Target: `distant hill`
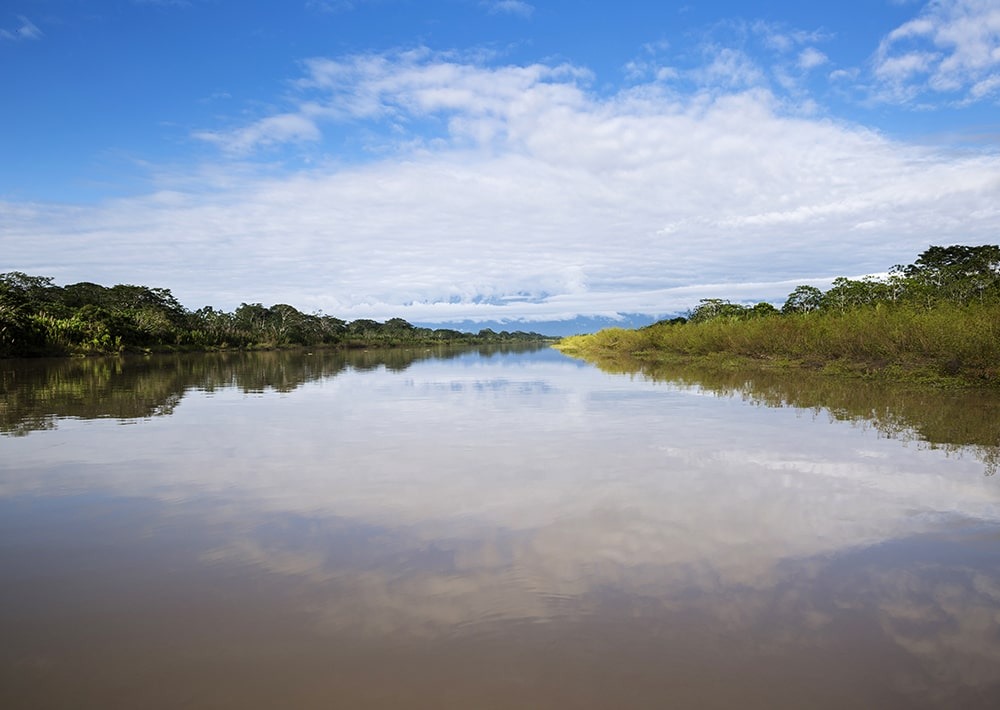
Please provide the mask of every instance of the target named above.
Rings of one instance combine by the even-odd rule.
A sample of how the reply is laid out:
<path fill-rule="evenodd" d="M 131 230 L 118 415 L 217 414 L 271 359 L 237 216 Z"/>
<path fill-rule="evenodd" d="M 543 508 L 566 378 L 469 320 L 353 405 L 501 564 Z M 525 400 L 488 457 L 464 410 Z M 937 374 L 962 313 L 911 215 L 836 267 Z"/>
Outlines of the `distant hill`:
<path fill-rule="evenodd" d="M 642 314 L 619 314 L 618 318 L 599 316 L 588 317 L 580 316 L 571 320 L 533 321 L 520 319 L 505 321 L 460 321 L 445 323 L 414 323 L 419 327 L 439 328 L 444 327 L 462 331 L 475 333 L 482 329 L 487 328 L 497 331 L 519 331 L 534 332 L 550 336 L 563 336 L 593 333 L 609 327 L 636 328 L 644 327 L 664 318 L 672 317 L 678 314 L 671 314 L 660 316 L 653 316 Z"/>

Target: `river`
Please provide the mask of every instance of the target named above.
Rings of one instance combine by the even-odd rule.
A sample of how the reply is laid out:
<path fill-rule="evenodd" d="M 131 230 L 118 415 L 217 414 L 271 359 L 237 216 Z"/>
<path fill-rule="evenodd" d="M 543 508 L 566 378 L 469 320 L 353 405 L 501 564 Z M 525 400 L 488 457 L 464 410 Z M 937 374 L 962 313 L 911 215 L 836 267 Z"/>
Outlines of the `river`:
<path fill-rule="evenodd" d="M 603 370 L 550 349 L 499 351 L 274 352 L 41 361 L 0 361 L 0 706 L 7 708 L 993 708 L 1000 707 L 1000 435 L 1000 395 L 938 392 L 793 374 Z"/>

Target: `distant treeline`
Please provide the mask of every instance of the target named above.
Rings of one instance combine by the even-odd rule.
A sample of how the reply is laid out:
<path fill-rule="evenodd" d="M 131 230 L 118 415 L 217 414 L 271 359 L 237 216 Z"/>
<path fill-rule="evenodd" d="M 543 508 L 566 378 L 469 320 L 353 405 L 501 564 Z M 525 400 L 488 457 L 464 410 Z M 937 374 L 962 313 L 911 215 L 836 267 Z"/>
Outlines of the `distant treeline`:
<path fill-rule="evenodd" d="M 609 329 L 593 334 L 564 339 L 558 347 L 563 351 L 598 360 L 622 355 L 651 362 L 669 357 L 737 357 L 854 372 L 898 374 L 909 377 L 954 377 L 981 383 L 1000 384 L 1000 245 L 929 247 L 912 264 L 893 267 L 886 278 L 836 279 L 827 291 L 805 284 L 794 289 L 780 309 L 771 303 L 747 305 L 720 299 L 704 299 L 684 317 L 678 317 L 636 330 Z"/>
<path fill-rule="evenodd" d="M 476 333 L 417 327 L 398 317 L 384 322 L 366 319 L 347 321 L 329 315 L 304 313 L 285 303 L 266 307 L 259 303 L 244 303 L 231 313 L 207 306 L 194 311 L 187 310 L 168 289 L 129 285 L 104 286 L 87 282 L 57 286 L 50 277 L 31 276 L 21 272 L 0 273 L 0 357 L 84 354 L 108 354 L 126 351 L 240 349 L 294 346 L 372 347 L 464 343 L 472 345 L 539 341 L 547 338 L 535 332 L 496 332 L 487 328 Z"/>

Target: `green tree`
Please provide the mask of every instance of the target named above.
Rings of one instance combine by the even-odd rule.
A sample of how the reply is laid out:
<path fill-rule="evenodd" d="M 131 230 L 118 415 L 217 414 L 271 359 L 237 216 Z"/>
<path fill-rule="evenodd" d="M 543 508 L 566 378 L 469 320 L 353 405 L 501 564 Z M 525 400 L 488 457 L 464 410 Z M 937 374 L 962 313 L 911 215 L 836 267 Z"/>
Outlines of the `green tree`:
<path fill-rule="evenodd" d="M 43 349 L 45 341 L 44 331 L 33 316 L 33 310 L 27 289 L 22 288 L 16 281 L 3 279 L 10 274 L 0 275 L 0 357 L 12 357 L 36 354 Z"/>
<path fill-rule="evenodd" d="M 279 344 L 286 344 L 290 343 L 305 344 L 306 334 L 308 330 L 306 316 L 291 305 L 285 304 L 276 304 L 267 309 L 266 322 L 272 341 Z"/>
<path fill-rule="evenodd" d="M 923 274 L 933 275 L 942 283 L 951 280 L 977 275 L 1000 277 L 1000 245 L 965 246 L 955 245 L 947 247 L 932 246 L 920 254 L 913 264 L 903 267 L 904 273 L 908 276 Z"/>
<path fill-rule="evenodd" d="M 842 312 L 856 308 L 870 306 L 885 302 L 894 301 L 897 296 L 897 290 L 892 281 L 886 281 L 869 277 L 859 280 L 855 280 L 841 277 L 834 280 L 830 289 L 823 295 L 823 307 Z"/>
<path fill-rule="evenodd" d="M 86 282 L 81 282 L 63 286 L 63 304 L 74 311 L 85 305 L 94 305 L 107 308 L 112 306 L 112 298 L 109 289 L 96 283 Z"/>
<path fill-rule="evenodd" d="M 0 286 L 7 295 L 17 293 L 23 305 L 32 312 L 36 312 L 48 309 L 59 302 L 61 289 L 55 286 L 51 277 L 31 276 L 23 272 L 15 271 L 0 274 Z"/>
<path fill-rule="evenodd" d="M 740 318 L 746 315 L 747 310 L 744 306 L 722 299 L 713 298 L 709 299 L 701 299 L 698 305 L 688 314 L 688 321 L 692 323 L 698 323 L 722 317 L 736 318 Z"/>
<path fill-rule="evenodd" d="M 265 330 L 269 317 L 268 309 L 260 303 L 247 304 L 242 302 L 233 314 L 234 326 L 248 342 L 260 342 L 264 340 Z"/>
<path fill-rule="evenodd" d="M 789 295 L 781 310 L 782 314 L 803 313 L 817 310 L 823 306 L 823 292 L 819 289 L 813 286 L 807 285 L 800 285 L 793 290 Z"/>
<path fill-rule="evenodd" d="M 347 325 L 346 321 L 332 316 L 319 314 L 318 316 L 320 340 L 324 343 L 336 343 L 342 341 L 347 331 Z"/>
<path fill-rule="evenodd" d="M 754 318 L 767 317 L 780 314 L 780 311 L 775 306 L 767 302 L 760 302 L 746 310 L 746 315 Z"/>
<path fill-rule="evenodd" d="M 368 319 L 358 319 L 347 324 L 347 333 L 353 337 L 370 338 L 380 337 L 383 333 L 383 328 L 382 324 L 374 320 Z"/>
<path fill-rule="evenodd" d="M 929 306 L 938 300 L 948 300 L 960 303 L 981 302 L 1000 296 L 1000 245 L 965 246 L 955 245 L 947 247 L 932 246 L 919 255 L 913 264 L 893 268 L 905 278 L 907 295 L 910 299 Z"/>
<path fill-rule="evenodd" d="M 440 340 L 445 340 L 454 341 L 461 340 L 467 335 L 457 330 L 449 329 L 435 329 L 433 332 L 433 337 Z M 509 339 L 510 334 L 503 330 L 500 335 L 502 339 L 506 336 Z"/>

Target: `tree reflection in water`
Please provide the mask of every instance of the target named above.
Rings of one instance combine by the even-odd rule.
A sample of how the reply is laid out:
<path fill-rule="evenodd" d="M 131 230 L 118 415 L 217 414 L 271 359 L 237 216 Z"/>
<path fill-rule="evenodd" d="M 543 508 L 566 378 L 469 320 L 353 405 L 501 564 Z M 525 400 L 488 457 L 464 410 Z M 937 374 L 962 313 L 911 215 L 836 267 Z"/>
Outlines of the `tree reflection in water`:
<path fill-rule="evenodd" d="M 638 375 L 649 380 L 702 390 L 723 397 L 738 397 L 747 402 L 768 407 L 793 407 L 812 411 L 818 416 L 824 414 L 834 419 L 872 427 L 886 437 L 899 440 L 920 442 L 930 448 L 940 448 L 950 453 L 970 452 L 985 464 L 985 475 L 993 476 L 1000 465 L 1000 393 L 992 390 L 946 390 L 911 384 L 831 376 L 799 370 L 783 371 L 744 368 L 731 370 L 701 365 L 681 364 L 651 364 L 625 358 L 607 358 L 597 362 L 598 367 L 609 373 Z"/>

